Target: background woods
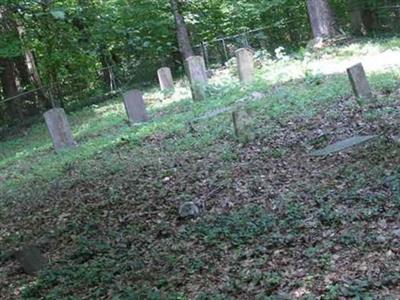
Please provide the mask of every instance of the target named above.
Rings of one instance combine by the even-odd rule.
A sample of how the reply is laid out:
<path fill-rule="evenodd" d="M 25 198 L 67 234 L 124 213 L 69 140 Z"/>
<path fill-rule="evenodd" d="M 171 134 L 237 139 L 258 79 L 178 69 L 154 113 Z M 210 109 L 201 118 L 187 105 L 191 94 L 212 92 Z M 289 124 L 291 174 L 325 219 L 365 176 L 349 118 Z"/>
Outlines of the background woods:
<path fill-rule="evenodd" d="M 87 105 L 88 101 L 101 100 L 117 90 L 153 82 L 157 68 L 166 64 L 176 72 L 182 72 L 182 57 L 189 57 L 194 51 L 204 55 L 204 48 L 194 46 L 220 38 L 259 28 L 264 29 L 252 35 L 249 40 L 241 34 L 232 40 L 232 45 L 250 44 L 250 46 L 271 50 L 280 45 L 302 46 L 312 37 L 329 37 L 346 32 L 362 35 L 397 31 L 400 25 L 398 1 L 390 0 L 349 0 L 317 1 L 271 0 L 243 1 L 223 0 L 185 1 L 137 0 L 113 1 L 49 0 L 25 1 L 5 0 L 0 7 L 0 127 L 19 124 L 53 106 L 61 106 L 71 110 Z M 230 45 L 221 44 L 208 49 L 210 55 L 225 57 Z"/>

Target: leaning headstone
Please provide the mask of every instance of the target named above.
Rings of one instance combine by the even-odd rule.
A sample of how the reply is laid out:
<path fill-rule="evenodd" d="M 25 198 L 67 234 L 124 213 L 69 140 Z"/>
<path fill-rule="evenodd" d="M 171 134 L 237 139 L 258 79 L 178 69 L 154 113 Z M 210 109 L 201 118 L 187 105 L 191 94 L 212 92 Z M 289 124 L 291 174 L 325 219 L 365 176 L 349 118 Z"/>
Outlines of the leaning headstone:
<path fill-rule="evenodd" d="M 250 83 L 253 79 L 254 67 L 253 54 L 252 50 L 251 50 L 247 48 L 241 48 L 236 51 L 236 55 L 238 67 L 240 81 L 244 83 Z"/>
<path fill-rule="evenodd" d="M 162 91 L 166 90 L 170 90 L 174 89 L 174 85 L 171 69 L 167 67 L 162 67 L 164 68 L 160 68 L 157 73 L 158 75 L 158 76 L 160 87 Z"/>
<path fill-rule="evenodd" d="M 346 69 L 354 92 L 356 97 L 359 98 L 369 99 L 372 97 L 372 93 L 367 79 L 365 71 L 361 63 L 359 63 L 350 68 Z"/>
<path fill-rule="evenodd" d="M 208 79 L 204 60 L 202 56 L 192 56 L 187 58 L 185 62 L 185 66 L 188 77 L 191 87 L 193 100 L 197 101 L 198 100 L 204 100 L 206 97 L 206 90 L 208 83 Z"/>
<path fill-rule="evenodd" d="M 54 108 L 44 113 L 45 121 L 47 125 L 54 147 L 55 151 L 58 152 L 63 149 L 68 148 L 72 148 L 76 146 L 72 134 L 68 120 L 66 115 L 64 109 L 60 108 Z"/>
<path fill-rule="evenodd" d="M 124 105 L 131 125 L 148 121 L 148 117 L 143 97 L 140 91 L 136 90 L 132 90 L 127 92 L 126 92 L 123 97 L 124 97 Z"/>
<path fill-rule="evenodd" d="M 235 135 L 240 140 L 238 141 L 245 143 L 249 142 L 254 139 L 255 136 L 252 127 L 251 112 L 247 109 L 239 109 L 233 112 L 232 111 L 232 115 Z"/>
<path fill-rule="evenodd" d="M 27 274 L 32 275 L 33 275 L 44 268 L 47 264 L 48 262 L 46 258 L 42 255 L 38 247 L 34 246 L 28 246 L 17 252 L 16 251 L 15 256 L 17 260 L 21 265 L 23 269 Z"/>

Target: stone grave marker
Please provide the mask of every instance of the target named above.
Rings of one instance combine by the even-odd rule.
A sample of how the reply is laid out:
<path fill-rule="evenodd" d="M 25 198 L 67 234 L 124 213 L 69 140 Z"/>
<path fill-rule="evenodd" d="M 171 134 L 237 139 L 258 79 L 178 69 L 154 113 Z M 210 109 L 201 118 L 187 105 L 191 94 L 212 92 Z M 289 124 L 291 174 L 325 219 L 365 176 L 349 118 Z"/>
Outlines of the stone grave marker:
<path fill-rule="evenodd" d="M 355 96 L 358 98 L 370 99 L 373 96 L 367 79 L 365 71 L 361 63 L 359 63 L 347 69 L 347 71 Z"/>
<path fill-rule="evenodd" d="M 185 62 L 185 66 L 188 77 L 191 87 L 193 100 L 197 101 L 206 99 L 206 90 L 208 83 L 208 79 L 204 60 L 202 56 L 192 56 L 187 58 Z"/>
<path fill-rule="evenodd" d="M 124 105 L 131 125 L 148 121 L 149 117 L 148 117 L 143 97 L 140 91 L 136 90 L 130 90 L 124 94 Z"/>
<path fill-rule="evenodd" d="M 162 91 L 166 90 L 170 90 L 174 89 L 174 84 L 171 69 L 167 67 L 162 67 L 164 68 L 160 68 L 157 73 L 158 75 L 158 76 L 160 87 Z"/>
<path fill-rule="evenodd" d="M 41 253 L 41 252 L 38 247 L 32 245 L 30 246 L 25 247 L 21 250 L 16 252 L 15 256 L 17 260 L 21 265 L 23 269 L 27 274 L 32 275 L 33 275 L 44 268 L 47 265 L 48 261 Z"/>
<path fill-rule="evenodd" d="M 54 108 L 44 113 L 45 121 L 47 125 L 50 136 L 51 136 L 55 151 L 58 152 L 63 149 L 76 147 L 76 144 L 73 138 L 69 123 L 66 115 L 64 109 L 60 108 Z"/>
<path fill-rule="evenodd" d="M 313 156 L 324 156 L 338 152 L 342 151 L 347 149 L 369 141 L 377 138 L 379 136 L 377 135 L 369 135 L 367 136 L 356 136 L 337 142 L 326 147 L 322 149 L 311 152 L 312 157 Z"/>
<path fill-rule="evenodd" d="M 255 135 L 252 129 L 252 121 L 251 114 L 249 109 L 241 108 L 237 110 L 232 112 L 232 116 L 234 129 L 235 134 L 239 141 L 245 143 L 249 142 L 255 138 Z"/>
<path fill-rule="evenodd" d="M 240 81 L 244 83 L 249 83 L 253 80 L 254 68 L 253 53 L 251 49 L 245 48 L 241 48 L 236 51 L 236 55 L 238 67 Z"/>

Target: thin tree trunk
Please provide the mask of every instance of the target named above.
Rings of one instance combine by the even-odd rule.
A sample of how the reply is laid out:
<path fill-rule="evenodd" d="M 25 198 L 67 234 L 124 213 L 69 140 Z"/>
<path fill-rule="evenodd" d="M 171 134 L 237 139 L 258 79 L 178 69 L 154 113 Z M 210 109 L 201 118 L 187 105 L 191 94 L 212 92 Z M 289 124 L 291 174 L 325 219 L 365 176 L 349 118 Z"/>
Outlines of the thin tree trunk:
<path fill-rule="evenodd" d="M 190 39 L 188 30 L 186 25 L 184 19 L 180 13 L 178 4 L 177 0 L 170 0 L 171 8 L 172 11 L 175 19 L 177 38 L 180 50 L 181 53 L 184 60 L 189 57 L 194 55 L 193 52 Z"/>
<path fill-rule="evenodd" d="M 100 49 L 99 60 L 100 60 L 102 67 L 102 71 L 101 69 L 103 80 L 108 90 L 109 91 L 113 91 L 116 89 L 115 82 L 115 78 L 112 66 L 109 63 L 110 60 L 105 53 L 106 52 L 105 48 Z"/>
<path fill-rule="evenodd" d="M 329 4 L 328 0 L 307 0 L 307 4 L 308 12 L 314 37 L 315 38 L 331 38 L 339 34 L 339 32 L 335 18 L 332 10 Z"/>

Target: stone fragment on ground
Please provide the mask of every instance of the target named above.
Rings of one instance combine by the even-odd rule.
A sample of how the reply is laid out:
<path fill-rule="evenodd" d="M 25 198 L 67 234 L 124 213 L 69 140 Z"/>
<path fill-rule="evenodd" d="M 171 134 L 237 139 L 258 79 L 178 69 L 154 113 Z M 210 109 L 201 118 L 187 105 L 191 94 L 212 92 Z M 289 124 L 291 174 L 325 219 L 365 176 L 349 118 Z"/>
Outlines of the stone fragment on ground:
<path fill-rule="evenodd" d="M 200 210 L 198 206 L 193 202 L 186 202 L 182 204 L 179 209 L 179 214 L 181 218 L 195 218 L 199 216 L 200 214 Z"/>
<path fill-rule="evenodd" d="M 324 156 L 338 152 L 345 150 L 352 147 L 369 141 L 374 139 L 378 137 L 378 135 L 369 135 L 367 136 L 355 136 L 338 142 L 330 145 L 322 149 L 311 152 L 312 157 L 313 156 Z"/>
<path fill-rule="evenodd" d="M 46 266 L 48 262 L 47 260 L 42 254 L 40 250 L 37 246 L 32 245 L 28 246 L 27 246 L 20 250 L 15 253 L 15 256 L 17 260 L 21 265 L 25 273 L 30 274 L 28 275 L 33 275 L 40 271 L 41 270 Z"/>

